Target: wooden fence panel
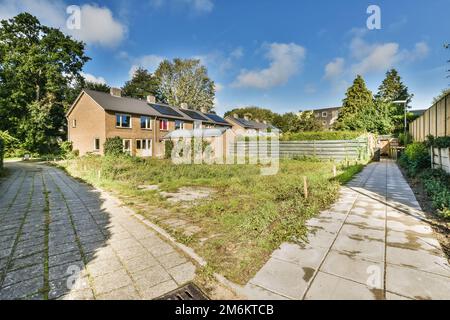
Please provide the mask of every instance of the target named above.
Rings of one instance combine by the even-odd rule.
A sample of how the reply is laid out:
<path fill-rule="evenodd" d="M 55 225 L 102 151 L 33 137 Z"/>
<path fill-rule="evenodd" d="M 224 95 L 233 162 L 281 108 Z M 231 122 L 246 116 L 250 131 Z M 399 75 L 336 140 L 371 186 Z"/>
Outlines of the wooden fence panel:
<path fill-rule="evenodd" d="M 450 94 L 448 94 L 441 99 L 435 104 L 427 110 L 425 111 L 423 115 L 411 123 L 410 124 L 409 131 L 415 141 L 421 142 L 425 141 L 428 135 L 432 135 L 436 137 L 449 136 L 450 134 Z"/>
<path fill-rule="evenodd" d="M 322 160 L 333 160 L 337 161 L 350 160 L 360 160 L 365 159 L 372 154 L 368 146 L 368 140 L 363 140 L 317 141 L 279 141 L 279 155 L 283 158 L 291 158 L 299 156 L 311 157 L 315 157 Z M 256 156 L 260 147 L 263 146 L 270 154 L 270 143 L 260 143 L 253 141 L 248 142 L 240 141 L 230 146 L 229 151 L 233 156 L 236 152 L 236 150 L 244 150 L 246 155 L 252 156 Z"/>

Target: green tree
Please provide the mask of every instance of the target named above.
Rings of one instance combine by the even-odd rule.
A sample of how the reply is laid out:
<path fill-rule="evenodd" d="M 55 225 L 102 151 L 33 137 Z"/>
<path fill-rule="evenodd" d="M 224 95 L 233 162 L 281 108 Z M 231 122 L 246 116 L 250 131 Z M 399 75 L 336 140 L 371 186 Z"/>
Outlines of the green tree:
<path fill-rule="evenodd" d="M 140 99 L 145 99 L 149 95 L 158 96 L 158 92 L 159 84 L 158 78 L 146 70 L 142 68 L 138 68 L 135 72 L 131 80 L 127 81 L 123 87 L 122 90 L 124 96 Z"/>
<path fill-rule="evenodd" d="M 242 118 L 247 114 L 250 114 L 252 117 L 252 119 L 258 119 L 262 121 L 273 122 L 276 116 L 278 116 L 277 114 L 272 111 L 268 109 L 261 108 L 254 106 L 248 106 L 250 107 L 236 108 L 232 109 L 231 111 L 227 111 L 224 115 L 226 117 L 231 116 L 231 117 L 235 114 Z"/>
<path fill-rule="evenodd" d="M 103 83 L 99 83 L 95 82 L 85 81 L 84 89 L 88 89 L 102 92 L 109 93 L 111 88 L 109 85 Z"/>
<path fill-rule="evenodd" d="M 157 79 L 158 77 L 160 97 L 163 102 L 173 105 L 178 106 L 182 103 L 186 103 L 190 109 L 199 110 L 205 107 L 208 111 L 213 109 L 215 93 L 215 87 L 214 83 L 208 76 L 206 67 L 200 65 L 200 60 L 190 59 L 174 59 L 173 62 L 166 60 L 161 63 L 155 73 Z"/>
<path fill-rule="evenodd" d="M 318 131 L 322 131 L 324 129 L 323 125 L 319 119 L 315 117 L 314 112 L 312 111 L 304 111 L 297 115 L 297 120 L 293 122 L 293 125 L 290 131 L 293 132 Z"/>
<path fill-rule="evenodd" d="M 337 120 L 335 124 L 335 128 L 341 130 L 366 130 L 370 123 L 365 123 L 369 117 L 371 117 L 375 111 L 372 93 L 366 86 L 364 79 L 359 74 L 354 81 L 352 86 L 348 88 L 345 99 L 343 101 L 343 105 L 341 109 Z"/>
<path fill-rule="evenodd" d="M 375 97 L 375 100 L 390 104 L 389 111 L 391 119 L 395 127 L 395 131 L 402 131 L 404 126 L 404 111 L 405 105 L 397 103 L 392 103 L 393 101 L 400 100 L 407 100 L 407 108 L 409 108 L 408 104 L 412 101 L 413 95 L 408 93 L 408 87 L 402 82 L 401 78 L 396 69 L 390 69 L 386 74 L 386 76 L 382 83 L 378 89 L 378 92 Z"/>
<path fill-rule="evenodd" d="M 41 25 L 37 18 L 27 13 L 22 13 L 13 18 L 0 21 L 0 119 L 0 130 L 7 130 L 11 135 L 20 140 L 23 145 L 31 151 L 43 152 L 51 152 L 55 146 L 58 139 L 65 137 L 64 127 L 65 121 L 65 113 L 71 103 L 67 99 L 70 94 L 70 84 L 81 80 L 80 71 L 89 58 L 84 55 L 84 44 L 74 40 L 57 29 Z"/>

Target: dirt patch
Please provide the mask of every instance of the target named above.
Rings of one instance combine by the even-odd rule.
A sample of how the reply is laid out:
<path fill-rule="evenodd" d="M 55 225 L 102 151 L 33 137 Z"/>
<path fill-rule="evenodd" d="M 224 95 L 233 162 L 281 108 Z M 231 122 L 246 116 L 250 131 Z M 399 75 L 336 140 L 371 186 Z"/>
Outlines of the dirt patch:
<path fill-rule="evenodd" d="M 413 179 L 408 177 L 404 169 L 399 166 L 400 169 L 405 179 L 406 179 L 414 193 L 421 207 L 427 218 L 432 222 L 431 225 L 442 248 L 448 260 L 450 260 L 450 222 L 439 216 L 437 211 L 433 208 L 431 200 L 428 196 L 421 181 L 418 179 Z"/>
<path fill-rule="evenodd" d="M 215 191 L 211 188 L 199 187 L 183 187 L 179 188 L 177 192 L 159 192 L 164 197 L 168 199 L 166 200 L 173 203 L 186 202 L 192 202 L 210 197 Z"/>

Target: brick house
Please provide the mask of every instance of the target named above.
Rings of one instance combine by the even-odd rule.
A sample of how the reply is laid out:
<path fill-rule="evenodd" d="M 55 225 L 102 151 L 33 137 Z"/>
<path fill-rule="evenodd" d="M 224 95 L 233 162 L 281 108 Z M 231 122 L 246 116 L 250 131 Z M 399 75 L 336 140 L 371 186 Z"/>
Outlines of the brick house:
<path fill-rule="evenodd" d="M 265 121 L 259 121 L 258 119 L 252 120 L 250 114 L 245 115 L 244 118 L 240 118 L 237 114 L 233 114 L 233 116 L 229 116 L 224 119 L 229 122 L 232 126 L 232 130 L 235 132 L 239 131 L 249 134 L 264 133 L 272 130 L 277 128 L 270 124 Z"/>
<path fill-rule="evenodd" d="M 339 115 L 339 111 L 342 107 L 328 107 L 330 108 L 325 108 L 313 110 L 311 110 L 314 114 L 314 115 L 321 123 L 326 130 L 331 130 Z"/>
<path fill-rule="evenodd" d="M 165 148 L 164 137 L 174 130 L 179 129 L 191 130 L 195 128 L 228 128 L 232 127 L 223 118 L 211 113 L 190 110 L 184 105 L 177 107 L 156 103 L 155 97 L 149 96 L 144 100 L 122 97 L 120 89 L 112 88 L 110 94 L 86 89 L 82 91 L 66 114 L 68 125 L 68 141 L 72 141 L 74 150 L 78 150 L 80 155 L 91 153 L 104 155 L 103 145 L 107 138 L 118 137 L 122 138 L 124 150 L 134 156 L 151 157 L 163 157 Z"/>

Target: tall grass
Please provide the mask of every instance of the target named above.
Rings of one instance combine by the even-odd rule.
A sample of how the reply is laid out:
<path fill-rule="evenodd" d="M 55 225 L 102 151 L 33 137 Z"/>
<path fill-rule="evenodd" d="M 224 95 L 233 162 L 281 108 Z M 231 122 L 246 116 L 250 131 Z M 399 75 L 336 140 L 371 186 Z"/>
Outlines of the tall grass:
<path fill-rule="evenodd" d="M 167 213 L 159 218 L 155 207 L 163 207 L 171 211 L 170 217 L 189 221 L 189 224 L 201 227 L 201 232 L 186 238 L 176 231 L 174 235 L 191 247 L 207 260 L 210 267 L 234 281 L 244 283 L 258 271 L 273 251 L 284 241 L 298 241 L 306 236 L 307 230 L 305 224 L 307 220 L 332 203 L 337 198 L 340 181 L 332 177 L 333 163 L 307 160 L 281 160 L 279 174 L 272 176 L 262 176 L 258 165 L 175 165 L 165 160 L 145 160 L 128 157 L 104 158 L 90 156 L 67 162 L 67 169 L 70 173 L 91 183 L 113 191 L 120 195 L 140 213 L 159 223 L 168 218 Z M 217 191 L 209 199 L 196 202 L 194 206 L 173 205 L 163 199 L 157 191 L 146 191 L 138 190 L 137 186 L 142 185 L 158 185 L 160 189 L 172 191 L 183 186 L 199 186 L 212 188 Z M 360 167 L 338 172 L 346 182 L 354 174 L 360 170 Z M 303 192 L 304 175 L 308 182 L 308 199 Z"/>

